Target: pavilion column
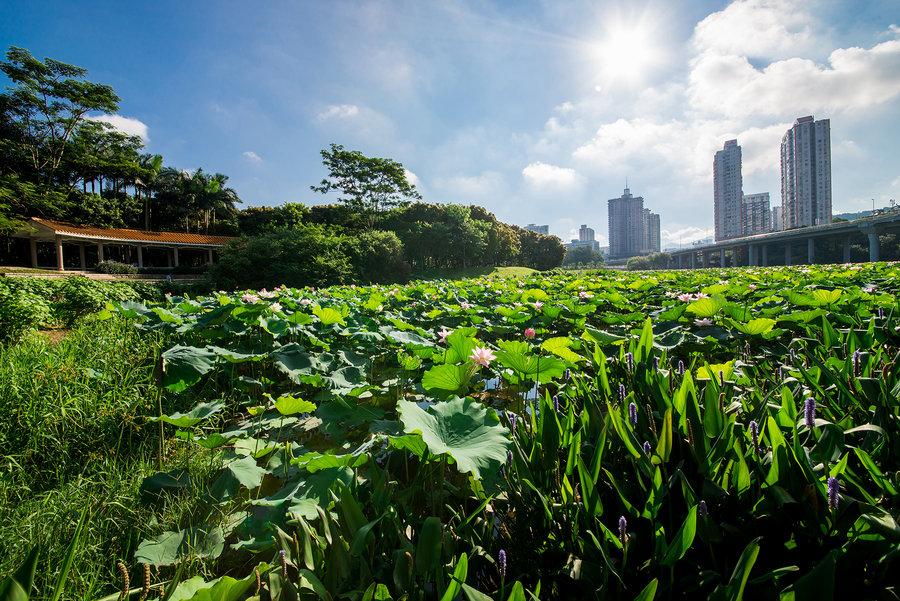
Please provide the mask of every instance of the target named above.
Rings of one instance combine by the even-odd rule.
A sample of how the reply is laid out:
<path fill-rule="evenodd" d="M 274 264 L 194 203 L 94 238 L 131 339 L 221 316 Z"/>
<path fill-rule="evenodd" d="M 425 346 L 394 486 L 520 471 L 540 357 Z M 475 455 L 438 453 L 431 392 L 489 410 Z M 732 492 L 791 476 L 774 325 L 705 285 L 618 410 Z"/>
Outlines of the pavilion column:
<path fill-rule="evenodd" d="M 29 241 L 31 261 L 31 265 L 34 269 L 38 267 L 37 242 L 34 238 L 30 238 Z"/>
<path fill-rule="evenodd" d="M 101 242 L 97 244 L 98 258 L 98 263 L 104 261 L 104 246 Z"/>
<path fill-rule="evenodd" d="M 208 249 L 207 251 L 208 257 L 208 264 L 211 265 L 213 264 L 213 251 L 212 249 Z"/>
<path fill-rule="evenodd" d="M 810 237 L 807 241 L 808 261 L 809 264 L 815 264 L 815 242 L 814 238 Z"/>
<path fill-rule="evenodd" d="M 137 245 L 137 254 L 138 268 L 143 268 L 144 264 L 143 263 L 143 249 L 141 245 Z"/>
<path fill-rule="evenodd" d="M 57 261 L 57 271 L 64 271 L 64 260 L 62 239 L 58 234 L 55 238 Z"/>
<path fill-rule="evenodd" d="M 880 253 L 879 240 L 876 232 L 873 229 L 867 233 L 869 245 L 869 262 L 876 262 L 880 260 Z"/>
<path fill-rule="evenodd" d="M 173 248 L 174 267 L 178 267 L 179 265 L 179 250 L 177 246 Z"/>
<path fill-rule="evenodd" d="M 83 272 L 86 268 L 85 248 L 83 244 L 79 244 L 79 250 L 80 268 Z"/>
<path fill-rule="evenodd" d="M 761 248 L 761 262 L 762 266 L 768 266 L 768 246 L 764 244 L 763 244 Z"/>
<path fill-rule="evenodd" d="M 172 266 L 172 254 L 167 248 L 166 253 L 167 268 L 171 268 Z"/>

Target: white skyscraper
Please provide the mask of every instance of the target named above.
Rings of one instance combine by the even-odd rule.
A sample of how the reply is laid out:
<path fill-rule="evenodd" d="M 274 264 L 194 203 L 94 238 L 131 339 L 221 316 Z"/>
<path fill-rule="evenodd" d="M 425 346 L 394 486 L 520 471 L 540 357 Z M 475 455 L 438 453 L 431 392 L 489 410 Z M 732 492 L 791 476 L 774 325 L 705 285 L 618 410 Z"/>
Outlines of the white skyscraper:
<path fill-rule="evenodd" d="M 797 119 L 793 127 L 786 132 L 781 142 L 781 184 L 783 229 L 789 229 L 831 223 L 832 217 L 831 161 L 830 148 L 830 120 L 826 119 L 815 121 L 812 115 Z"/>
<path fill-rule="evenodd" d="M 624 192 L 621 197 L 608 200 L 609 253 L 610 258 L 626 258 L 642 254 L 645 246 L 645 225 L 643 203 L 643 197 L 634 197 L 631 193 L 629 188 L 625 188 Z"/>
<path fill-rule="evenodd" d="M 714 171 L 714 205 L 715 239 L 721 240 L 743 236 L 742 203 L 743 199 L 741 166 L 742 160 L 741 147 L 737 144 L 737 140 L 730 140 L 725 142 L 723 150 L 717 151 L 715 155 L 713 167 Z"/>

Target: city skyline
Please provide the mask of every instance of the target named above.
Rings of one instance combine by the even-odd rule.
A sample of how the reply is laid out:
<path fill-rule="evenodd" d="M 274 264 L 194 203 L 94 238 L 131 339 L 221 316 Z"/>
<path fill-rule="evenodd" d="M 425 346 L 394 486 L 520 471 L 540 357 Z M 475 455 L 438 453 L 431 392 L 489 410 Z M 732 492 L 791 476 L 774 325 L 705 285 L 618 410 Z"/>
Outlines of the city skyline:
<path fill-rule="evenodd" d="M 895 0 L 872 0 L 861 10 L 853 4 L 822 1 L 576 2 L 567 5 L 453 1 L 435 6 L 409 2 L 233 5 L 228 11 L 210 11 L 199 5 L 166 1 L 114 11 L 106 3 L 33 2 L 10 0 L 0 30 L 4 43 L 87 68 L 92 79 L 112 85 L 123 98 L 119 115 L 107 118 L 119 128 L 144 137 L 149 152 L 160 152 L 180 168 L 225 172 L 247 206 L 332 200 L 308 191 L 323 175 L 318 151 L 332 142 L 401 161 L 427 201 L 481 204 L 507 222 L 543 224 L 565 241 L 583 224 L 607 224 L 607 200 L 629 174 L 662 219 L 662 247 L 703 238 L 713 228 L 711 156 L 729 139 L 742 144 L 744 191 L 770 191 L 772 206 L 781 206 L 779 143 L 798 115 L 819 115 L 831 118 L 833 213 L 856 212 L 900 196 L 900 29 Z M 105 23 L 105 37 L 91 35 L 97 22 Z M 163 32 L 168 44 L 154 44 Z"/>

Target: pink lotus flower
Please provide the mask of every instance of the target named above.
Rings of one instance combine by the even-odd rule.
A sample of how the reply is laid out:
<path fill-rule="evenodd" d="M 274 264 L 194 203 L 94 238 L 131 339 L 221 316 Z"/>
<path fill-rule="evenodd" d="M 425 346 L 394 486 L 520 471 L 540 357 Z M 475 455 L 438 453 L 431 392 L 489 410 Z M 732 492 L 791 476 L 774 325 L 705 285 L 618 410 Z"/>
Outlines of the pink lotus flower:
<path fill-rule="evenodd" d="M 277 303 L 273 303 L 270 305 L 270 309 L 274 312 L 278 312 L 282 311 L 282 305 L 276 302 Z"/>
<path fill-rule="evenodd" d="M 245 303 L 251 304 L 259 302 L 260 298 L 256 294 L 246 293 L 242 295 L 241 300 Z"/>
<path fill-rule="evenodd" d="M 690 302 L 694 300 L 694 298 L 692 294 L 688 293 L 684 293 L 677 296 L 677 300 L 684 302 Z"/>
<path fill-rule="evenodd" d="M 449 336 L 452 332 L 452 330 L 445 329 L 447 328 L 443 326 L 442 326 L 441 330 L 437 333 L 439 338 L 440 343 L 445 343 L 447 336 Z"/>
<path fill-rule="evenodd" d="M 751 283 L 751 284 L 748 285 L 748 289 L 751 290 L 755 290 L 757 289 L 757 285 Z"/>
<path fill-rule="evenodd" d="M 870 285 L 863 288 L 863 291 L 869 294 L 871 294 L 875 292 L 876 291 L 876 287 L 874 285 Z"/>
<path fill-rule="evenodd" d="M 591 298 L 592 294 L 586 291 L 580 291 L 578 297 L 579 295 L 579 299 L 583 299 L 582 300 Z"/>
<path fill-rule="evenodd" d="M 461 301 L 460 306 L 463 310 L 467 310 L 471 308 L 472 305 L 470 303 L 466 302 L 462 302 Z"/>
<path fill-rule="evenodd" d="M 540 311 L 544 304 L 544 303 L 540 301 L 536 301 L 534 304 L 534 308 L 539 311 Z"/>
<path fill-rule="evenodd" d="M 709 298 L 709 295 L 705 294 L 706 293 L 699 292 L 694 295 L 694 298 L 698 300 L 701 299 L 705 298 Z"/>
<path fill-rule="evenodd" d="M 525 338 L 530 339 L 531 339 L 535 338 L 536 332 L 533 328 L 529 327 L 524 330 L 524 334 Z"/>
<path fill-rule="evenodd" d="M 274 298 L 277 296 L 277 292 L 272 291 L 272 292 L 268 291 L 264 288 L 260 290 L 258 294 L 260 298 L 269 299 Z"/>
<path fill-rule="evenodd" d="M 304 298 L 299 301 L 299 303 L 300 305 L 305 306 L 312 304 L 312 302 L 311 300 L 307 298 Z"/>
<path fill-rule="evenodd" d="M 709 326 L 713 325 L 713 321 L 711 319 L 705 318 L 703 319 L 696 319 L 694 320 L 694 324 L 699 327 Z"/>
<path fill-rule="evenodd" d="M 490 348 L 483 347 L 475 347 L 472 352 L 469 358 L 474 362 L 484 367 L 489 367 L 491 362 L 496 359 L 496 357 Z"/>

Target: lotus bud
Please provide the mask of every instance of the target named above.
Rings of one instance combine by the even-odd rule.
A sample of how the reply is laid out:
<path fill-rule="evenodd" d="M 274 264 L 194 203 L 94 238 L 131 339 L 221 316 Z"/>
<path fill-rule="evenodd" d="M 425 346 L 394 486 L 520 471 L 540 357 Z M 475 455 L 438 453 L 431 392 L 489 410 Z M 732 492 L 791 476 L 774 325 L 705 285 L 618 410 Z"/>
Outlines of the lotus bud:
<path fill-rule="evenodd" d="M 816 402 L 814 398 L 810 397 L 811 398 L 807 398 L 804 404 L 804 417 L 806 426 L 811 430 L 815 427 Z"/>

